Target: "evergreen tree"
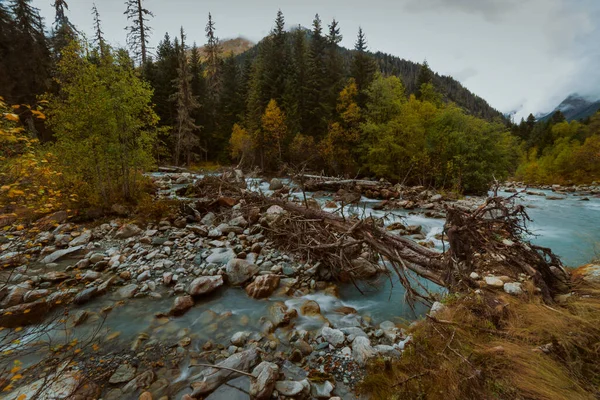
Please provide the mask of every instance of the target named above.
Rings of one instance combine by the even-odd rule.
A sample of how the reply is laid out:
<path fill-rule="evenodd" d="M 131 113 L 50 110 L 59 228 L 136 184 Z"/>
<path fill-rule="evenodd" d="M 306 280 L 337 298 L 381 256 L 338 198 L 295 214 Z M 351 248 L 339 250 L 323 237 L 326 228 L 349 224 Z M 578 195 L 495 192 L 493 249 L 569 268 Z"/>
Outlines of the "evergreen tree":
<path fill-rule="evenodd" d="M 304 123 L 304 132 L 313 137 L 322 137 L 326 132 L 327 121 L 326 118 L 326 109 L 325 105 L 326 97 L 325 85 L 326 81 L 325 56 L 326 44 L 326 40 L 322 34 L 322 28 L 321 21 L 317 13 L 313 22 L 312 35 L 310 45 L 308 65 L 307 98 L 306 105 L 308 118 Z"/>
<path fill-rule="evenodd" d="M 215 33 L 215 24 L 210 13 L 209 12 L 208 21 L 205 29 L 207 42 L 204 48 L 206 69 L 207 86 L 210 94 L 214 96 L 219 92 L 221 81 L 221 69 L 222 65 L 221 48 L 219 40 Z"/>
<path fill-rule="evenodd" d="M 265 81 L 266 85 L 265 89 L 267 98 L 274 99 L 281 105 L 285 89 L 287 74 L 287 60 L 285 22 L 283 14 L 279 9 L 275 22 L 275 26 L 272 30 L 269 38 L 270 44 L 268 47 L 269 52 L 265 61 L 267 64 Z"/>
<path fill-rule="evenodd" d="M 355 81 L 358 92 L 356 101 L 360 108 L 364 108 L 366 103 L 367 98 L 365 91 L 373 81 L 376 70 L 376 65 L 374 61 L 367 52 L 367 44 L 366 37 L 362 29 L 360 26 L 355 47 L 351 74 Z"/>
<path fill-rule="evenodd" d="M 15 71 L 11 71 L 12 63 L 11 62 L 15 55 L 13 49 L 14 45 L 13 40 L 13 36 L 15 32 L 15 27 L 14 22 L 10 13 L 3 3 L 3 0 L 0 0 L 0 70 L 3 71 L 0 75 L 0 95 L 9 98 L 16 83 L 12 76 Z"/>
<path fill-rule="evenodd" d="M 343 37 L 340 33 L 339 23 L 334 18 L 329 26 L 329 32 L 327 36 L 327 48 L 326 71 L 326 100 L 328 119 L 332 119 L 332 117 L 335 112 L 338 96 L 344 85 L 344 64 L 339 49 L 339 44 L 343 38 Z"/>
<path fill-rule="evenodd" d="M 190 71 L 186 52 L 185 37 L 183 26 L 180 31 L 180 42 L 178 58 L 179 65 L 177 78 L 175 82 L 175 86 L 177 90 L 175 98 L 177 112 L 176 125 L 174 128 L 175 140 L 175 164 L 179 165 L 181 156 L 184 156 L 185 162 L 189 165 L 191 161 L 192 150 L 199 142 L 195 132 L 198 130 L 193 115 L 198 106 L 197 101 L 193 95 L 192 90 L 192 75 Z"/>
<path fill-rule="evenodd" d="M 55 15 L 54 30 L 52 40 L 52 44 L 55 56 L 59 56 L 62 49 L 77 37 L 77 31 L 74 25 L 69 20 L 66 14 L 68 10 L 68 5 L 65 0 L 55 0 L 54 4 L 55 10 Z"/>
<path fill-rule="evenodd" d="M 195 122 L 198 127 L 197 133 L 201 132 L 205 129 L 206 123 L 206 84 L 204 76 L 204 69 L 200 55 L 200 51 L 196 43 L 194 41 L 190 54 L 189 61 L 191 77 L 191 85 L 192 95 L 197 99 L 198 107 L 194 113 Z M 203 149 L 207 150 L 206 138 L 204 138 Z M 204 158 L 207 158 L 207 153 L 205 151 Z M 199 137 L 198 140 L 201 142 L 203 138 Z"/>
<path fill-rule="evenodd" d="M 93 42 L 99 49 L 102 56 L 104 57 L 106 44 L 104 36 L 104 32 L 102 31 L 101 24 L 100 16 L 99 12 L 95 3 L 93 5 L 92 11 L 94 30 L 94 37 Z"/>
<path fill-rule="evenodd" d="M 209 12 L 208 21 L 205 29 L 207 42 L 204 48 L 205 60 L 206 100 L 204 104 L 206 117 L 205 126 L 205 131 L 207 134 L 207 140 L 212 141 L 218 128 L 217 125 L 217 110 L 222 82 L 222 52 L 220 43 L 216 33 L 215 24 Z M 214 150 L 214 147 L 207 150 Z"/>
<path fill-rule="evenodd" d="M 48 89 L 50 82 L 51 56 L 45 35 L 43 22 L 38 9 L 30 5 L 31 0 L 13 0 L 11 4 L 11 10 L 14 17 L 14 30 L 11 36 L 13 44 L 9 62 L 11 66 L 10 72 L 15 83 L 14 91 L 8 95 L 8 100 L 14 103 L 33 103 L 36 99 L 36 95 L 44 92 Z"/>
<path fill-rule="evenodd" d="M 417 80 L 417 99 L 422 99 L 423 95 L 422 89 L 424 85 L 429 84 L 433 85 L 433 78 L 434 76 L 426 60 L 425 60 L 421 66 Z"/>
<path fill-rule="evenodd" d="M 244 105 L 243 100 L 240 95 L 240 73 L 234 56 L 231 53 L 224 61 L 222 72 L 223 82 L 219 101 L 218 112 L 219 123 L 218 124 L 219 130 L 217 140 L 218 151 L 219 159 L 224 161 L 228 159 L 228 155 L 226 149 L 228 141 L 234 125 L 241 117 Z"/>
<path fill-rule="evenodd" d="M 154 13 L 143 7 L 143 0 L 126 0 L 127 9 L 124 14 L 127 15 L 127 19 L 133 24 L 126 28 L 127 32 L 127 42 L 134 55 L 135 59 L 143 65 L 147 62 L 149 37 L 151 29 L 148 25 L 149 17 L 154 17 Z"/>
<path fill-rule="evenodd" d="M 291 34 L 291 51 L 288 77 L 284 99 L 284 103 L 288 121 L 288 125 L 291 131 L 298 133 L 306 132 L 309 116 L 307 112 L 308 56 L 308 50 L 305 31 L 299 26 Z"/>

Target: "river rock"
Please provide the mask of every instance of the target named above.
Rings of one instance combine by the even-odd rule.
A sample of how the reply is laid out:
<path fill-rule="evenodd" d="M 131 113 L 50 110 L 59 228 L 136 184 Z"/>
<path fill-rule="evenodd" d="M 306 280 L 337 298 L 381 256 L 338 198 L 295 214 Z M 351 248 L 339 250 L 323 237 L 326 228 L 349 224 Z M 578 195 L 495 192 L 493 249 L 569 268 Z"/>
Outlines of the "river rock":
<path fill-rule="evenodd" d="M 351 261 L 353 267 L 353 273 L 360 279 L 366 279 L 374 277 L 378 272 L 377 266 L 365 259 L 360 257 Z"/>
<path fill-rule="evenodd" d="M 117 239 L 125 239 L 138 235 L 142 233 L 142 229 L 141 229 L 137 226 L 133 224 L 125 224 L 118 229 L 115 235 L 116 240 Z"/>
<path fill-rule="evenodd" d="M 486 285 L 496 288 L 503 288 L 504 284 L 503 280 L 495 276 L 486 276 L 484 278 Z"/>
<path fill-rule="evenodd" d="M 319 304 L 315 301 L 311 300 L 307 300 L 307 301 L 303 303 L 300 309 L 302 315 L 307 316 L 317 316 L 321 314 L 321 312 Z"/>
<path fill-rule="evenodd" d="M 438 314 L 443 312 L 446 308 L 446 306 L 440 302 L 436 301 L 432 306 L 429 313 L 430 316 L 434 317 Z"/>
<path fill-rule="evenodd" d="M 75 296 L 74 301 L 75 304 L 83 304 L 89 301 L 98 295 L 98 288 L 94 286 L 90 287 L 83 290 Z"/>
<path fill-rule="evenodd" d="M 323 327 L 321 334 L 326 341 L 335 347 L 339 347 L 339 346 L 343 345 L 344 341 L 345 341 L 345 337 L 344 333 L 340 330 L 327 327 Z"/>
<path fill-rule="evenodd" d="M 24 295 L 32 289 L 27 285 L 16 285 L 11 288 L 6 296 L 0 304 L 0 307 L 5 308 L 11 307 L 19 304 L 23 301 Z"/>
<path fill-rule="evenodd" d="M 232 249 L 228 248 L 218 248 L 213 250 L 213 252 L 207 257 L 206 262 L 216 264 L 226 264 L 230 261 L 234 259 L 236 255 Z"/>
<path fill-rule="evenodd" d="M 275 205 L 271 205 L 267 210 L 263 217 L 266 223 L 270 224 L 276 222 L 281 216 L 286 214 L 286 212 L 281 206 Z"/>
<path fill-rule="evenodd" d="M 86 282 L 92 282 L 101 277 L 101 273 L 96 271 L 90 270 L 86 270 L 86 271 L 81 277 L 82 280 Z"/>
<path fill-rule="evenodd" d="M 282 326 L 288 325 L 292 319 L 297 317 L 297 312 L 293 309 L 288 311 L 288 307 L 282 302 L 274 302 L 269 308 L 269 313 L 271 317 L 273 324 L 275 328 Z"/>
<path fill-rule="evenodd" d="M 36 290 L 31 290 L 26 293 L 23 297 L 23 302 L 26 303 L 32 302 L 38 300 L 47 296 L 50 292 L 48 289 L 38 289 Z"/>
<path fill-rule="evenodd" d="M 68 399 L 85 400 L 100 399 L 101 390 L 99 386 L 92 381 L 86 379 L 83 373 L 76 371 L 63 371 L 55 375 L 45 377 L 23 387 L 18 388 L 11 392 L 9 396 L 3 397 L 12 400 L 33 399 L 35 398 L 45 400 L 64 400 Z"/>
<path fill-rule="evenodd" d="M 374 356 L 376 353 L 371 344 L 368 338 L 360 336 L 356 337 L 352 343 L 352 355 L 354 360 L 361 366 L 365 366 L 368 359 Z"/>
<path fill-rule="evenodd" d="M 156 374 L 152 370 L 148 370 L 138 375 L 126 385 L 121 389 L 125 393 L 130 393 L 141 388 L 149 387 L 156 379 Z"/>
<path fill-rule="evenodd" d="M 281 395 L 288 397 L 295 397 L 302 398 L 307 396 L 310 392 L 311 387 L 307 379 L 300 381 L 277 381 L 275 384 L 275 390 Z"/>
<path fill-rule="evenodd" d="M 251 283 L 246 287 L 246 291 L 250 297 L 258 299 L 269 297 L 277 288 L 279 285 L 280 279 L 279 275 L 269 274 L 259 276 Z"/>
<path fill-rule="evenodd" d="M 193 391 L 191 395 L 192 398 L 205 397 L 216 389 L 222 384 L 230 380 L 240 376 L 240 374 L 230 370 L 218 368 L 207 368 L 201 372 L 197 380 L 191 384 Z M 251 349 L 233 355 L 215 365 L 218 367 L 225 367 L 248 372 L 259 362 L 259 355 L 257 349 Z"/>
<path fill-rule="evenodd" d="M 115 384 L 122 383 L 131 381 L 135 376 L 136 372 L 136 368 L 130 364 L 126 363 L 122 363 L 111 376 L 108 383 Z"/>
<path fill-rule="evenodd" d="M 331 396 L 331 394 L 335 387 L 332 383 L 328 381 L 321 382 L 323 383 L 317 382 L 311 382 L 311 393 L 312 397 L 319 399 L 320 398 L 324 398 L 329 399 Z"/>
<path fill-rule="evenodd" d="M 276 383 L 279 373 L 279 367 L 274 363 L 263 361 L 251 372 L 257 378 L 250 381 L 250 388 L 249 392 L 252 399 L 261 400 L 265 400 L 270 399 Z"/>
<path fill-rule="evenodd" d="M 72 247 L 84 245 L 87 245 L 91 239 L 92 234 L 90 230 L 84 230 L 80 235 L 69 242 L 69 246 Z"/>
<path fill-rule="evenodd" d="M 188 294 L 192 296 L 198 296 L 207 294 L 212 292 L 223 285 L 223 279 L 221 275 L 217 275 L 213 276 L 205 276 L 199 277 L 193 280 L 190 284 L 187 290 Z"/>
<path fill-rule="evenodd" d="M 243 347 L 246 342 L 252 333 L 247 331 L 241 331 L 243 332 L 238 332 L 233 335 L 230 340 L 232 344 L 239 347 Z"/>
<path fill-rule="evenodd" d="M 124 286 L 117 290 L 117 293 L 119 297 L 124 298 L 131 298 L 136 293 L 138 289 L 138 285 L 136 284 L 130 284 L 125 286 Z"/>
<path fill-rule="evenodd" d="M 503 287 L 505 292 L 512 295 L 520 295 L 523 293 L 522 286 L 520 282 L 507 282 L 509 283 L 505 283 Z"/>
<path fill-rule="evenodd" d="M 203 217 L 202 216 L 201 223 L 204 225 L 208 226 L 212 226 L 214 223 L 216 219 L 216 217 L 214 213 L 210 212 Z"/>
<path fill-rule="evenodd" d="M 378 354 L 383 356 L 392 357 L 400 357 L 402 353 L 392 346 L 386 345 L 377 345 L 375 346 L 374 347 L 374 351 Z"/>
<path fill-rule="evenodd" d="M 283 188 L 283 184 L 280 179 L 276 178 L 274 178 L 270 181 L 269 190 L 278 190 Z"/>
<path fill-rule="evenodd" d="M 50 254 L 41 260 L 41 262 L 46 264 L 53 263 L 66 256 L 77 252 L 83 249 L 85 247 L 82 245 L 78 246 L 75 246 L 64 249 L 58 250 Z"/>
<path fill-rule="evenodd" d="M 251 279 L 255 275 L 259 272 L 260 268 L 256 265 L 242 259 L 231 259 L 227 264 L 226 269 L 226 273 L 229 283 L 233 286 L 240 285 Z"/>
<path fill-rule="evenodd" d="M 178 316 L 182 315 L 194 306 L 194 301 L 192 297 L 188 295 L 184 296 L 179 296 L 175 298 L 173 305 L 170 311 L 169 310 L 169 315 Z"/>

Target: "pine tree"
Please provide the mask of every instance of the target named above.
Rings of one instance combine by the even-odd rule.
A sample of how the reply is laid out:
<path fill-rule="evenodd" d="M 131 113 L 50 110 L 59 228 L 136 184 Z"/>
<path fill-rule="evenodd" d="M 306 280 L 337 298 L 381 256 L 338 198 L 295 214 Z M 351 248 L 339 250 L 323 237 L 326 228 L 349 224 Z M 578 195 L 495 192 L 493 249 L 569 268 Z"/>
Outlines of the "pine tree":
<path fill-rule="evenodd" d="M 135 59 L 143 65 L 147 62 L 149 37 L 151 29 L 147 24 L 149 20 L 149 17 L 154 17 L 154 13 L 143 7 L 143 0 L 126 0 L 127 9 L 124 14 L 127 15 L 127 19 L 133 24 L 126 28 L 127 32 L 127 42 L 134 55 Z"/>
<path fill-rule="evenodd" d="M 179 65 L 177 78 L 175 84 L 177 90 L 175 98 L 177 110 L 177 114 L 176 125 L 174 130 L 175 136 L 175 164 L 179 165 L 181 155 L 185 155 L 185 160 L 188 165 L 191 163 L 191 156 L 193 148 L 198 144 L 199 140 L 195 133 L 198 128 L 195 123 L 193 114 L 198 107 L 198 104 L 192 93 L 192 76 L 190 72 L 186 51 L 185 38 L 185 34 L 182 26 L 180 33 L 180 45 L 178 57 Z"/>
<path fill-rule="evenodd" d="M 55 15 L 54 28 L 52 40 L 52 44 L 55 55 L 60 55 L 61 50 L 65 47 L 72 41 L 76 39 L 78 32 L 73 24 L 71 23 L 66 14 L 68 10 L 68 5 L 65 0 L 55 0 L 54 4 L 55 10 Z"/>
<path fill-rule="evenodd" d="M 422 89 L 424 84 L 429 84 L 433 85 L 433 78 L 434 76 L 426 60 L 425 60 L 421 66 L 417 80 L 417 99 L 422 99 L 423 95 Z"/>
<path fill-rule="evenodd" d="M 190 72 L 192 77 L 191 84 L 192 95 L 197 99 L 198 107 L 194 113 L 195 122 L 199 129 L 196 131 L 199 133 L 206 127 L 206 115 L 205 111 L 206 97 L 206 85 L 203 66 L 200 55 L 200 51 L 195 41 L 191 49 L 189 58 Z M 198 139 L 201 143 L 203 148 L 207 149 L 206 137 L 204 137 L 204 143 L 201 142 L 203 138 L 199 137 Z M 207 156 L 206 151 L 205 153 L 205 159 Z"/>
<path fill-rule="evenodd" d="M 15 103 L 33 103 L 36 99 L 36 95 L 45 92 L 50 84 L 51 57 L 44 31 L 43 21 L 37 8 L 31 6 L 31 0 L 13 0 L 11 4 L 11 10 L 14 17 L 14 23 L 15 29 L 11 38 L 13 42 L 12 51 L 12 79 L 16 82 L 15 89 L 8 100 Z"/>
<path fill-rule="evenodd" d="M 0 1 L 0 70 L 4 72 L 0 74 L 0 96 L 4 96 L 8 98 L 11 94 L 16 83 L 12 76 L 15 70 L 11 71 L 12 62 L 11 61 L 15 54 L 13 50 L 14 45 L 13 40 L 13 36 L 15 32 L 15 26 L 9 11 L 5 6 L 1 0 Z"/>
<path fill-rule="evenodd" d="M 204 47 L 205 61 L 206 99 L 204 106 L 206 118 L 205 131 L 207 135 L 207 140 L 212 142 L 217 130 L 217 110 L 222 82 L 222 52 L 220 42 L 216 34 L 215 24 L 209 12 L 208 21 L 205 29 L 207 42 Z"/>
<path fill-rule="evenodd" d="M 286 85 L 286 92 L 283 100 L 285 107 L 289 127 L 292 132 L 299 133 L 304 132 L 309 119 L 307 111 L 307 101 L 308 61 L 308 50 L 305 31 L 299 26 L 291 34 L 291 51 L 288 78 Z"/>
<path fill-rule="evenodd" d="M 315 137 L 322 137 L 325 133 L 327 125 L 325 103 L 326 99 L 325 90 L 326 75 L 325 64 L 325 57 L 326 41 L 322 34 L 322 28 L 321 21 L 318 14 L 314 18 L 310 46 L 308 68 L 307 95 L 307 111 L 309 118 L 306 122 L 304 127 L 306 134 Z"/>
<path fill-rule="evenodd" d="M 104 56 L 105 52 L 106 44 L 104 37 L 104 32 L 102 31 L 101 24 L 100 16 L 99 12 L 95 3 L 94 2 L 92 10 L 92 14 L 94 21 L 93 23 L 94 27 L 94 37 L 93 42 L 99 48 L 101 56 Z"/>
<path fill-rule="evenodd" d="M 231 54 L 225 59 L 222 70 L 223 81 L 218 109 L 218 134 L 217 141 L 218 149 L 219 159 L 225 161 L 229 158 L 226 151 L 226 146 L 235 123 L 239 121 L 242 113 L 244 104 L 240 94 L 240 73 L 234 56 Z"/>
<path fill-rule="evenodd" d="M 281 10 L 279 10 L 275 21 L 275 26 L 272 30 L 269 39 L 270 43 L 268 47 L 268 53 L 265 61 L 267 65 L 265 81 L 266 86 L 265 89 L 267 98 L 274 99 L 281 104 L 285 89 L 287 74 L 287 55 L 286 48 L 287 48 L 284 16 Z"/>
<path fill-rule="evenodd" d="M 343 79 L 344 77 L 344 67 L 342 58 L 338 47 L 343 37 L 340 33 L 339 23 L 334 18 L 329 26 L 329 33 L 327 36 L 327 48 L 326 71 L 326 102 L 328 119 L 331 120 L 336 108 L 337 100 L 338 96 L 344 85 Z"/>
<path fill-rule="evenodd" d="M 221 48 L 219 40 L 215 33 L 215 24 L 210 13 L 209 12 L 208 21 L 205 29 L 207 42 L 204 48 L 206 69 L 207 85 L 209 91 L 212 95 L 216 95 L 218 93 L 221 82 L 221 76 L 220 76 L 222 64 L 221 52 Z"/>
<path fill-rule="evenodd" d="M 358 90 L 357 99 L 357 103 L 360 108 L 364 108 L 366 104 L 367 98 L 365 91 L 373 81 L 376 70 L 376 65 L 374 61 L 367 52 L 367 44 L 366 37 L 361 27 L 359 27 L 352 66 L 352 76 L 354 79 Z"/>
<path fill-rule="evenodd" d="M 178 46 L 175 46 L 175 41 L 171 41 L 170 37 L 167 32 L 157 48 L 156 73 L 155 81 L 151 81 L 154 88 L 153 102 L 154 102 L 156 111 L 160 118 L 160 124 L 163 126 L 175 126 L 176 110 L 175 105 L 171 100 L 176 91 L 173 85 L 173 81 L 177 78 L 178 74 L 179 61 Z"/>

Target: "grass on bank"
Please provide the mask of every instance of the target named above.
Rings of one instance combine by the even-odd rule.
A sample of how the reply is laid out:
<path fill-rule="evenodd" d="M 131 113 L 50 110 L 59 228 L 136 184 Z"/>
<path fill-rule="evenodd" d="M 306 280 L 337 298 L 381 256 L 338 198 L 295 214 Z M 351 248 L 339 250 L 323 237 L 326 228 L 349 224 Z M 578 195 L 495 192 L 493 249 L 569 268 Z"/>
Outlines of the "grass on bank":
<path fill-rule="evenodd" d="M 433 319 L 428 319 L 414 325 L 410 330 L 414 340 L 399 360 L 375 360 L 368 368 L 368 374 L 360 388 L 362 393 L 374 399 L 596 399 L 600 394 L 600 287 L 578 282 L 571 295 L 561 299 L 563 303 L 550 306 L 543 304 L 531 289 L 520 299 L 505 294 L 475 293 L 452 299 L 447 303 L 447 308 Z"/>

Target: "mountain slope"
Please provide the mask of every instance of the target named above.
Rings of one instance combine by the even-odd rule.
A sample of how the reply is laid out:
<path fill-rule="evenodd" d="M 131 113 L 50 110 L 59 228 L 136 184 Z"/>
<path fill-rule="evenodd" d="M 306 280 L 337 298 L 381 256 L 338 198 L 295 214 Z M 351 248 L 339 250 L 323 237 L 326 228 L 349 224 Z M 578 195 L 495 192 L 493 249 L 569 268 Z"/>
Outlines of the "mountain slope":
<path fill-rule="evenodd" d="M 554 113 L 560 110 L 568 121 L 586 119 L 600 110 L 600 99 L 594 101 L 594 100 L 587 99 L 577 94 L 571 94 L 564 100 L 550 113 L 539 120 L 541 121 L 545 121 L 551 118 Z"/>
<path fill-rule="evenodd" d="M 434 73 L 434 86 L 443 94 L 445 101 L 452 101 L 472 115 L 489 120 L 498 118 L 504 121 L 509 121 L 502 113 L 492 107 L 482 98 L 474 94 L 464 87 L 460 82 L 449 76 L 445 76 Z M 399 57 L 380 52 L 368 52 L 376 61 L 380 72 L 386 75 L 394 75 L 400 77 L 406 89 L 407 95 L 417 93 L 416 81 L 421 67 L 419 63 L 403 59 Z M 242 63 L 248 59 L 252 61 L 258 54 L 261 46 L 266 39 L 266 37 L 255 46 L 237 56 L 238 62 Z M 354 51 L 343 47 L 338 47 L 343 57 L 346 72 L 349 76 L 350 67 Z M 310 40 L 311 32 L 305 28 L 301 28 L 306 32 L 307 39 Z"/>

